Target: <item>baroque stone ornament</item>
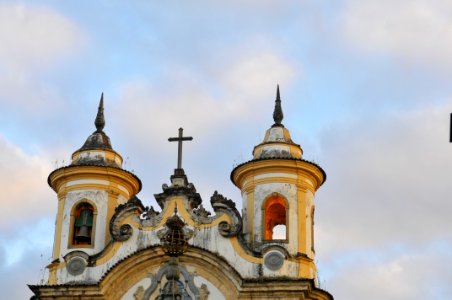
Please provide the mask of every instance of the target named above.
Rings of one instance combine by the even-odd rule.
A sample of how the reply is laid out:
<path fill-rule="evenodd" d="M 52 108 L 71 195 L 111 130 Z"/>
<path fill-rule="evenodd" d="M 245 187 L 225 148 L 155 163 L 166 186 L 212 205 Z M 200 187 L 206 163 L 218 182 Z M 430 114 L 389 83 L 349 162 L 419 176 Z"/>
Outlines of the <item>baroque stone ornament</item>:
<path fill-rule="evenodd" d="M 275 271 L 279 270 L 282 266 L 284 262 L 284 255 L 278 251 L 269 251 L 264 257 L 264 263 L 266 267 L 270 270 Z"/>
<path fill-rule="evenodd" d="M 243 222 L 240 214 L 237 210 L 234 202 L 215 191 L 211 198 L 211 204 L 214 210 L 217 215 L 224 213 L 228 214 L 231 218 L 233 222 L 229 223 L 224 221 L 220 222 L 218 226 L 219 232 L 222 236 L 226 237 L 230 237 L 238 235 L 241 231 Z"/>
<path fill-rule="evenodd" d="M 194 279 L 195 275 L 187 270 L 184 265 L 180 264 L 177 257 L 171 257 L 169 261 L 159 269 L 156 275 L 150 275 L 151 283 L 149 287 L 145 291 L 142 297 L 138 299 L 145 300 L 149 300 L 152 295 L 164 281 L 163 276 L 166 276 L 166 284 L 164 285 L 156 299 L 178 299 L 172 296 L 180 295 L 182 300 L 189 299 L 197 300 L 201 299 L 201 291 L 194 283 Z M 170 296 L 167 298 L 164 296 Z"/>
<path fill-rule="evenodd" d="M 211 214 L 212 213 L 208 211 L 203 207 L 202 203 L 198 208 L 193 209 L 193 212 L 196 216 L 204 218 L 208 218 Z"/>
<path fill-rule="evenodd" d="M 74 276 L 76 276 L 82 274 L 86 268 L 87 263 L 86 262 L 83 258 L 79 257 L 72 257 L 67 264 L 67 269 L 68 273 Z"/>
<path fill-rule="evenodd" d="M 168 255 L 172 257 L 176 257 L 181 255 L 187 250 L 188 244 L 188 240 L 184 233 L 184 229 L 185 225 L 184 221 L 177 215 L 177 205 L 174 210 L 174 215 L 167 219 L 165 224 L 167 228 L 166 232 L 162 233 L 161 242 L 164 252 Z"/>
<path fill-rule="evenodd" d="M 64 260 L 66 261 L 66 268 L 69 274 L 75 276 L 82 274 L 85 270 L 89 263 L 90 258 L 88 254 L 82 251 L 80 251 L 76 250 L 69 253 L 64 256 Z"/>
<path fill-rule="evenodd" d="M 124 241 L 128 240 L 131 236 L 133 232 L 132 227 L 128 224 L 122 224 L 123 221 L 128 217 L 132 215 L 137 216 L 141 215 L 145 209 L 143 205 L 139 199 L 135 196 L 125 203 L 119 206 L 115 209 L 115 213 L 110 221 L 110 233 L 114 241 Z"/>
<path fill-rule="evenodd" d="M 143 286 L 139 286 L 133 295 L 134 299 L 135 300 L 142 300 L 144 293 L 144 288 Z"/>
<path fill-rule="evenodd" d="M 207 285 L 203 283 L 200 288 L 199 291 L 199 300 L 208 300 L 210 292 L 208 289 Z"/>

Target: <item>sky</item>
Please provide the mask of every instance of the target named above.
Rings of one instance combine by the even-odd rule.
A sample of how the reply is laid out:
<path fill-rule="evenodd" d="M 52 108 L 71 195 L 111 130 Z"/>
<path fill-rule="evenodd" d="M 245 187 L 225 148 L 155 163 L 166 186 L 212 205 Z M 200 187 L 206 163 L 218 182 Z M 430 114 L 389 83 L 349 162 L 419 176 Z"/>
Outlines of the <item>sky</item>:
<path fill-rule="evenodd" d="M 209 199 L 215 190 L 241 204 L 240 193 L 228 178 L 234 166 L 252 158 L 251 151 L 271 125 L 276 86 L 280 84 L 285 126 L 304 151 L 304 158 L 320 165 L 327 173 L 327 180 L 316 194 L 315 236 L 318 273 L 321 288 L 328 290 L 338 300 L 373 299 L 452 299 L 452 145 L 449 141 L 450 114 L 452 109 L 452 2 L 448 0 L 346 0 L 328 1 L 310 0 L 150 1 L 0 1 L 0 191 L 0 289 L 5 299 L 27 299 L 32 295 L 25 284 L 40 284 L 44 278 L 44 267 L 50 262 L 57 202 L 56 194 L 47 186 L 47 176 L 53 169 L 69 164 L 71 155 L 95 129 L 94 124 L 100 93 L 104 93 L 106 125 L 105 132 L 110 136 L 114 149 L 124 157 L 124 167 L 137 175 L 143 182 L 143 189 L 138 196 L 145 205 L 157 207 L 153 194 L 160 192 L 162 183 L 168 183 L 177 161 L 177 146 L 167 141 L 181 126 L 194 140 L 184 144 L 184 169 L 201 194 L 205 207 L 210 207 Z"/>

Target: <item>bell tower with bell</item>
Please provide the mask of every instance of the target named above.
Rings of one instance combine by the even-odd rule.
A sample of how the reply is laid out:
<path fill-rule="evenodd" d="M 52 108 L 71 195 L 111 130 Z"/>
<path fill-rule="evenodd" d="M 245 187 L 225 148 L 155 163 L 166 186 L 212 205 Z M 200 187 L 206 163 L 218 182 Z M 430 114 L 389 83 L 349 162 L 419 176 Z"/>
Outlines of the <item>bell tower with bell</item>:
<path fill-rule="evenodd" d="M 72 154 L 71 164 L 55 170 L 48 176 L 48 183 L 57 194 L 58 200 L 58 206 L 53 253 L 53 263 L 49 266 L 50 272 L 50 282 L 52 282 L 52 276 L 56 271 L 52 269 L 52 265 L 70 258 L 73 251 L 84 252 L 87 256 L 95 254 L 103 250 L 110 240 L 109 222 L 115 211 L 115 208 L 137 194 L 141 188 L 141 182 L 138 177 L 122 168 L 122 157 L 112 147 L 110 139 L 103 130 L 105 125 L 103 98 L 102 93 L 95 122 L 96 130 L 89 136 L 83 146 Z"/>
<path fill-rule="evenodd" d="M 255 251 L 262 252 L 269 262 L 272 256 L 293 257 L 297 260 L 299 267 L 299 276 L 303 278 L 315 279 L 316 275 L 314 240 L 314 201 L 315 193 L 325 180 L 326 175 L 322 168 L 316 164 L 303 159 L 303 151 L 300 146 L 292 141 L 289 131 L 282 125 L 283 115 L 279 87 L 278 85 L 276 96 L 275 107 L 273 115 L 274 123 L 266 132 L 263 141 L 254 147 L 252 160 L 237 166 L 231 173 L 231 180 L 241 191 L 243 199 L 243 233 L 246 240 Z M 270 270 L 271 264 L 267 264 Z"/>

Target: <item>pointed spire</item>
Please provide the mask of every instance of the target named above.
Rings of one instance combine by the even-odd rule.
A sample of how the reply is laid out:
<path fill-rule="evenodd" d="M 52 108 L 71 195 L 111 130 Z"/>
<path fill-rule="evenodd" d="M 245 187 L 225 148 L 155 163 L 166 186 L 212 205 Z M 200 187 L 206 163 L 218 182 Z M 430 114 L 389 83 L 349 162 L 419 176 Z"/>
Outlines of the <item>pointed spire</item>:
<path fill-rule="evenodd" d="M 104 111 L 103 98 L 103 92 L 102 92 L 98 109 L 98 112 L 95 121 L 95 127 L 96 125 L 97 132 L 101 132 L 103 129 L 105 125 Z"/>
<path fill-rule="evenodd" d="M 272 126 L 283 126 L 281 122 L 282 122 L 283 118 L 283 114 L 281 106 L 280 92 L 279 87 L 279 83 L 277 86 L 277 91 L 275 103 L 275 108 L 273 114 L 273 118 L 275 122 L 276 123 Z"/>

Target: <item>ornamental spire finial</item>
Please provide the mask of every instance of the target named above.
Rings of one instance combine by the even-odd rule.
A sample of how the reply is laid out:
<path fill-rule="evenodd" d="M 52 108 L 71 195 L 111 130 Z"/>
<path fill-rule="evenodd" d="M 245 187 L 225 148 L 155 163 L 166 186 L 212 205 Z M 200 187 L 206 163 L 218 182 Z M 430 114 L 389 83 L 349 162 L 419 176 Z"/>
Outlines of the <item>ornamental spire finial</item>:
<path fill-rule="evenodd" d="M 102 92 L 98 109 L 98 112 L 95 121 L 95 127 L 96 125 L 97 132 L 101 132 L 103 129 L 105 125 L 104 111 L 103 98 L 103 92 Z"/>
<path fill-rule="evenodd" d="M 281 106 L 280 92 L 279 87 L 279 83 L 277 86 L 277 91 L 275 103 L 275 108 L 273 114 L 273 118 L 275 122 L 276 123 L 272 126 L 283 126 L 281 122 L 282 122 L 283 118 L 283 114 Z"/>

